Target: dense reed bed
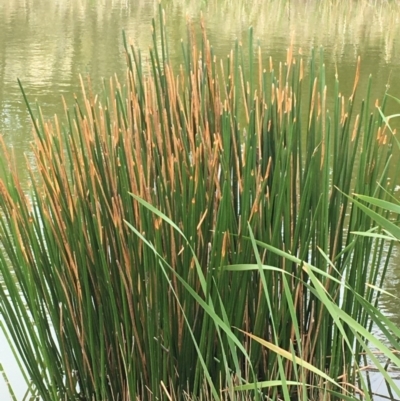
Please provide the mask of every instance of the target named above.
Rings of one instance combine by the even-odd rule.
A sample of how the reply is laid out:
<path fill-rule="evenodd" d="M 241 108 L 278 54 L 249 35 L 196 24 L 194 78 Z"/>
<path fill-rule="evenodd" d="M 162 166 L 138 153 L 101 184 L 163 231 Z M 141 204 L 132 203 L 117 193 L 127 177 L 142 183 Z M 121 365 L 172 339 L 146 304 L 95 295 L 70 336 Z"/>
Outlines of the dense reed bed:
<path fill-rule="evenodd" d="M 286 60 L 278 64 L 264 60 L 259 47 L 253 45 L 250 30 L 248 52 L 237 42 L 227 58 L 217 59 L 203 29 L 199 44 L 190 26 L 186 43 L 182 42 L 182 64 L 176 69 L 169 62 L 167 38 L 162 20 L 158 38 L 153 24 L 154 45 L 147 57 L 125 42 L 128 69 L 122 82 L 114 78 L 104 84 L 104 92 L 94 97 L 89 84 L 82 83 L 83 97 L 62 118 L 46 121 L 29 107 L 34 123 L 34 162 L 27 160 L 31 187 L 23 188 L 8 150 L 3 179 L 0 183 L 0 265 L 5 287 L 1 287 L 0 308 L 8 332 L 32 383 L 32 393 L 44 400 L 142 400 L 199 398 L 206 399 L 327 399 L 339 396 L 348 400 L 357 382 L 361 392 L 369 390 L 358 370 L 361 357 L 366 354 L 394 386 L 368 343 L 400 367 L 400 361 L 388 347 L 398 348 L 392 324 L 373 306 L 377 299 L 377 288 L 385 273 L 390 252 L 382 236 L 358 236 L 376 224 L 350 201 L 353 193 L 385 199 L 393 190 L 386 185 L 391 156 L 391 134 L 387 135 L 381 113 L 373 111 L 368 89 L 364 99 L 356 102 L 358 69 L 351 98 L 341 97 L 338 80 L 332 88 L 326 88 L 322 54 L 312 54 L 308 63 L 288 50 Z M 375 339 L 368 331 L 372 322 L 377 323 L 386 339 L 386 346 Z"/>

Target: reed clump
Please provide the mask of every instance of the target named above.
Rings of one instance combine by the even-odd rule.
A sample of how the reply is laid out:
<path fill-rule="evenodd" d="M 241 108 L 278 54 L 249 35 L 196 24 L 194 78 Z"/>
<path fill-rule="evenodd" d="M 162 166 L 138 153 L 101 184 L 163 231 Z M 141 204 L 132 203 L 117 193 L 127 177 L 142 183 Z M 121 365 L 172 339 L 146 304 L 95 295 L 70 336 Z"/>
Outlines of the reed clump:
<path fill-rule="evenodd" d="M 391 136 L 386 133 L 380 112 L 370 112 L 369 95 L 356 104 L 357 70 L 353 92 L 348 100 L 341 96 L 337 79 L 333 88 L 326 88 L 323 63 L 313 52 L 308 65 L 289 49 L 285 63 L 264 65 L 260 47 L 254 47 L 250 30 L 248 52 L 238 42 L 225 60 L 216 57 L 202 27 L 202 39 L 199 46 L 189 26 L 187 43 L 182 44 L 182 64 L 176 69 L 170 64 L 165 26 L 161 20 L 158 39 L 153 25 L 154 45 L 146 59 L 138 49 L 125 43 L 128 70 L 122 83 L 116 77 L 104 83 L 104 93 L 93 97 L 89 85 L 82 84 L 83 96 L 62 120 L 44 121 L 39 111 L 34 119 L 34 162 L 26 161 L 30 176 L 29 188 L 22 186 L 11 157 L 5 165 L 7 178 L 0 182 L 0 263 L 5 286 L 1 288 L 0 311 L 33 386 L 30 391 L 45 400 L 124 400 L 183 399 L 186 395 L 213 399 L 300 398 L 345 397 L 358 375 L 358 365 L 371 337 L 368 326 L 372 321 L 387 322 L 373 306 L 389 253 L 382 238 L 354 234 L 372 229 L 374 222 L 348 199 L 353 192 L 383 199 L 392 190 L 386 186 L 391 155 Z M 396 341 L 388 334 L 388 341 L 398 348 Z M 334 109 L 326 109 L 330 98 Z"/>

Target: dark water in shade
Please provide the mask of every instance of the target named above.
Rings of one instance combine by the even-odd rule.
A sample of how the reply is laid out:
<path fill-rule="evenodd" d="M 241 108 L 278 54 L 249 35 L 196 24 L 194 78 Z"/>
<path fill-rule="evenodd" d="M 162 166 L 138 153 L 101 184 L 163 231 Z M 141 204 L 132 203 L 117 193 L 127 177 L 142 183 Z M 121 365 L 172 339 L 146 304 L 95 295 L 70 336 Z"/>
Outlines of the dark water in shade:
<path fill-rule="evenodd" d="M 17 81 L 20 79 L 31 102 L 38 102 L 46 119 L 63 112 L 61 96 L 71 105 L 75 94 L 80 92 L 79 74 L 91 76 L 94 91 L 100 91 L 102 80 L 116 74 L 122 78 L 125 68 L 122 41 L 122 29 L 144 53 L 151 45 L 151 21 L 154 16 L 159 17 L 157 0 L 0 0 L 0 131 L 9 147 L 13 147 L 21 177 L 26 178 L 25 155 L 30 159 L 31 126 Z M 166 11 L 170 56 L 177 65 L 180 61 L 181 38 L 186 39 L 186 20 L 191 17 L 194 27 L 199 27 L 201 12 L 205 21 L 209 40 L 218 56 L 225 57 L 237 39 L 247 44 L 249 25 L 253 26 L 255 42 L 259 39 L 266 59 L 271 56 L 276 63 L 285 60 L 287 48 L 292 44 L 295 53 L 301 52 L 306 59 L 312 48 L 324 47 L 328 83 L 332 81 L 337 70 L 343 95 L 351 95 L 357 57 L 361 56 L 362 64 L 359 94 L 363 97 L 369 74 L 373 79 L 373 98 L 380 98 L 389 84 L 391 94 L 400 97 L 400 6 L 396 2 L 367 0 L 349 1 L 339 7 L 331 6 L 336 1 L 292 0 L 166 0 L 161 2 Z M 24 391 L 24 386 L 19 385 L 20 376 L 16 373 L 15 362 L 4 339 L 0 333 L 0 362 L 5 366 L 20 400 Z M 400 251 L 395 251 L 385 287 L 399 296 L 400 292 Z M 382 301 L 382 308 L 400 325 L 400 310 L 397 302 L 386 297 Z M 5 393 L 4 384 L 0 377 L 0 399 Z M 400 112 L 394 103 L 388 108 L 390 113 Z"/>

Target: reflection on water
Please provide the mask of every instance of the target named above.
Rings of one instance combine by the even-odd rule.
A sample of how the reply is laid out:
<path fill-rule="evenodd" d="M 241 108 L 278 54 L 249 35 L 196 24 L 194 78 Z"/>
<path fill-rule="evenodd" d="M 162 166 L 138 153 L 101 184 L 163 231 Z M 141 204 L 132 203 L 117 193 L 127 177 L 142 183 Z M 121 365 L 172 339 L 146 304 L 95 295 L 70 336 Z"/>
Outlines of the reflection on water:
<path fill-rule="evenodd" d="M 91 76 L 95 92 L 100 89 L 103 77 L 107 79 L 114 73 L 120 76 L 126 71 L 122 45 L 122 29 L 145 54 L 151 43 L 151 19 L 158 14 L 158 0 L 0 0 L 0 133 L 4 135 L 7 145 L 13 147 L 22 178 L 26 176 L 24 153 L 29 153 L 31 127 L 17 82 L 19 77 L 30 100 L 39 103 L 46 118 L 63 113 L 61 96 L 65 97 L 67 104 L 72 104 L 74 93 L 79 93 L 79 74 Z M 373 97 L 380 98 L 389 83 L 390 93 L 400 97 L 400 81 L 393 78 L 400 76 L 400 4 L 383 0 L 363 0 L 344 2 L 337 0 L 326 2 L 306 0 L 165 0 L 161 2 L 166 11 L 166 16 L 170 55 L 175 63 L 180 63 L 181 39 L 187 36 L 186 23 L 188 16 L 198 28 L 202 12 L 210 41 L 217 55 L 223 57 L 227 55 L 236 39 L 247 44 L 250 24 L 254 29 L 254 41 L 259 40 L 266 58 L 270 56 L 277 62 L 285 60 L 287 48 L 292 44 L 295 52 L 300 52 L 307 57 L 313 47 L 324 46 L 327 77 L 331 82 L 337 70 L 343 92 L 347 97 L 351 94 L 357 55 L 361 56 L 362 62 L 360 96 L 364 96 L 364 90 L 369 74 L 373 77 Z M 400 295 L 400 252 L 396 252 L 388 275 L 387 288 Z M 394 302 L 384 297 L 381 305 L 400 325 L 400 312 Z M 9 356 L 3 356 L 4 340 L 0 338 L 2 364 L 8 364 Z M 387 112 L 397 113 L 394 103 Z M 0 394 L 4 394 L 2 384 L 0 379 Z"/>

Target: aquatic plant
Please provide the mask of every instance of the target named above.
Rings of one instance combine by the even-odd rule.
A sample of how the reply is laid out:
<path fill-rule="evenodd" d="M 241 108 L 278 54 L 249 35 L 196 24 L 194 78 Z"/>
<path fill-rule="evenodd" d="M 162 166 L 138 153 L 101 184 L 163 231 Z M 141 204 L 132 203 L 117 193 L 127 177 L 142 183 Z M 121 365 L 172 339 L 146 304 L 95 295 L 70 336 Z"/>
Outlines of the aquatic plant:
<path fill-rule="evenodd" d="M 383 238 L 363 236 L 353 233 L 372 229 L 374 222 L 348 199 L 351 192 L 384 199 L 392 189 L 385 188 L 391 156 L 391 136 L 386 134 L 383 119 L 378 111 L 370 112 L 370 93 L 356 105 L 357 70 L 352 94 L 348 100 L 340 95 L 338 79 L 332 91 L 333 108 L 329 111 L 322 54 L 312 54 L 308 65 L 289 48 L 286 61 L 274 66 L 271 59 L 265 67 L 260 47 L 254 47 L 251 29 L 247 51 L 238 42 L 225 60 L 216 58 L 203 27 L 200 47 L 189 25 L 187 42 L 182 44 L 182 63 L 177 70 L 169 63 L 167 34 L 162 18 L 158 40 L 153 22 L 153 46 L 147 59 L 124 39 L 128 68 L 123 83 L 116 78 L 104 83 L 104 92 L 96 97 L 82 81 L 82 97 L 62 120 L 44 121 L 39 108 L 35 114 L 23 93 L 34 123 L 34 162 L 27 160 L 31 187 L 23 188 L 11 157 L 5 148 L 5 178 L 0 183 L 0 267 L 5 286 L 0 288 L 0 310 L 7 331 L 32 383 L 31 392 L 44 400 L 108 400 L 208 398 L 225 399 L 308 397 L 313 400 L 328 394 L 349 398 L 357 378 L 362 392 L 367 390 L 358 362 L 366 352 L 390 382 L 390 378 L 367 345 L 368 340 L 400 367 L 397 356 L 368 332 L 370 322 L 379 322 L 390 346 L 399 347 L 389 329 L 396 331 L 372 304 L 376 302 L 378 281 L 384 276 L 389 254 Z"/>

